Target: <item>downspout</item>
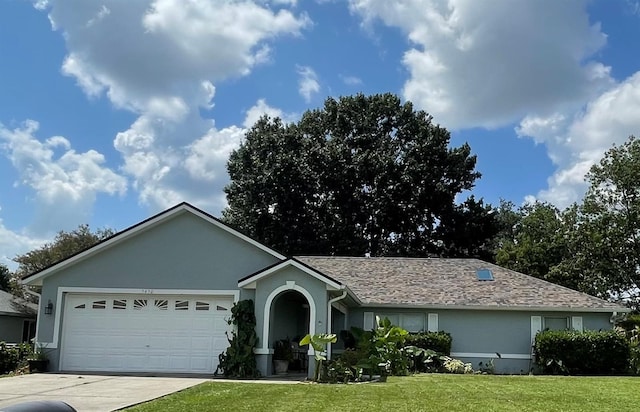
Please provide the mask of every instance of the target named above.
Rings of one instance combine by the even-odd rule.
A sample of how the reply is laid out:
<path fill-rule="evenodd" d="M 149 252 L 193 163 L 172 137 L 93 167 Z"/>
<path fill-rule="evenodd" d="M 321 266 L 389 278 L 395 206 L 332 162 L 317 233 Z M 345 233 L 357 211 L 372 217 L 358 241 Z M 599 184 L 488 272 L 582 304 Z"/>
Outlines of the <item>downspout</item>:
<path fill-rule="evenodd" d="M 347 291 L 348 290 L 344 289 L 342 294 L 339 296 L 329 300 L 328 305 L 327 318 L 328 316 L 327 325 L 327 334 L 331 334 L 332 322 L 332 304 L 343 299 L 347 296 Z M 331 352 L 332 344 L 328 342 L 327 347 L 327 359 L 331 359 Z"/>

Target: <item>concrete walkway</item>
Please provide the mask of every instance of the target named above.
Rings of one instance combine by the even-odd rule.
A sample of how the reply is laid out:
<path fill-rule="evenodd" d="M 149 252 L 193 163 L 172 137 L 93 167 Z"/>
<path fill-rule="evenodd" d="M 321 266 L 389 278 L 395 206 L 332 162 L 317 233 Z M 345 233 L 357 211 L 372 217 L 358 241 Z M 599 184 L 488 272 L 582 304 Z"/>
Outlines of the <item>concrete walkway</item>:
<path fill-rule="evenodd" d="M 116 410 L 160 397 L 200 384 L 209 379 L 197 378 L 152 377 L 117 376 L 54 374 L 33 374 L 13 377 L 0 378 L 0 411 L 6 406 L 29 401 L 57 400 L 66 402 L 80 412 L 100 411 L 105 412 Z"/>

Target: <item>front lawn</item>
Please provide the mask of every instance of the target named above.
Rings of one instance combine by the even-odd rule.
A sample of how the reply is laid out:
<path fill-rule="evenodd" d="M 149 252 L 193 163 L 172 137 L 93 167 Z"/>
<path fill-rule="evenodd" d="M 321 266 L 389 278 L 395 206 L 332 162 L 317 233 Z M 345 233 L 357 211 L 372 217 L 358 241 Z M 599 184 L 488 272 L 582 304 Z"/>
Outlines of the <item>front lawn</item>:
<path fill-rule="evenodd" d="M 384 384 L 337 385 L 299 384 L 292 385 L 253 383 L 211 382 L 126 410 L 130 412 L 199 411 L 365 411 L 465 411 L 637 411 L 640 404 L 640 378 L 626 377 L 570 377 L 522 376 L 458 375 L 428 374 L 409 377 L 392 377 Z"/>

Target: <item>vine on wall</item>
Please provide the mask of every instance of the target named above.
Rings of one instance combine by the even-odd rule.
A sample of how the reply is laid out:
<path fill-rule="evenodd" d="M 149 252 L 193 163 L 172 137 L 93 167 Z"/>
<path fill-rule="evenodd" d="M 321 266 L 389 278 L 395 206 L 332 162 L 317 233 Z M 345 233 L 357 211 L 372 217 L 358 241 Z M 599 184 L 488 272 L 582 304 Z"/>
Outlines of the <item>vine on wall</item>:
<path fill-rule="evenodd" d="M 216 370 L 216 375 L 220 373 L 226 377 L 241 378 L 254 378 L 260 375 L 257 366 L 254 350 L 258 342 L 258 338 L 255 331 L 256 321 L 253 299 L 237 301 L 231 309 L 232 315 L 227 324 L 236 326 L 235 331 L 231 333 L 231 338 L 227 332 L 227 338 L 229 342 L 229 346 L 226 351 L 219 355 L 219 364 Z"/>

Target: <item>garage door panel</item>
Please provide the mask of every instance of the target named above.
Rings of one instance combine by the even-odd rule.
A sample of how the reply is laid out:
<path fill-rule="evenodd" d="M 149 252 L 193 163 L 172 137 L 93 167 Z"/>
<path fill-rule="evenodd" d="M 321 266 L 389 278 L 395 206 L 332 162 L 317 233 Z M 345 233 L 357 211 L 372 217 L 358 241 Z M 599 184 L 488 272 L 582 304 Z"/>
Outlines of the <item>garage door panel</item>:
<path fill-rule="evenodd" d="M 230 316 L 231 298 L 175 296 L 105 295 L 66 295 L 61 356 L 61 369 L 71 371 L 178 372 L 212 373 L 218 365 L 218 355 L 229 346 L 224 332 L 231 329 L 225 320 Z"/>

